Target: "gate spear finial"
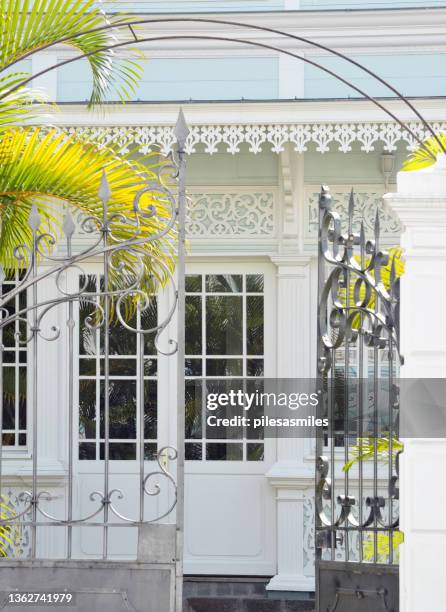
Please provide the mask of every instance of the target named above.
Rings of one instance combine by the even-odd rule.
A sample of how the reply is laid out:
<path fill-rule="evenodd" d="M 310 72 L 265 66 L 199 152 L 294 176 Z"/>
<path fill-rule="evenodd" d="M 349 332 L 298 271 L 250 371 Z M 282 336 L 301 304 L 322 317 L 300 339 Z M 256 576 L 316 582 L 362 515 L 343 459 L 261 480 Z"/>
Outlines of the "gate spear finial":
<path fill-rule="evenodd" d="M 188 136 L 190 131 L 186 122 L 182 108 L 180 108 L 177 120 L 174 131 L 178 144 L 179 150 L 183 151 Z"/>
<path fill-rule="evenodd" d="M 100 183 L 100 187 L 98 193 L 100 199 L 103 203 L 104 204 L 108 203 L 109 200 L 111 195 L 111 191 L 109 185 L 105 171 L 103 169 Z"/>

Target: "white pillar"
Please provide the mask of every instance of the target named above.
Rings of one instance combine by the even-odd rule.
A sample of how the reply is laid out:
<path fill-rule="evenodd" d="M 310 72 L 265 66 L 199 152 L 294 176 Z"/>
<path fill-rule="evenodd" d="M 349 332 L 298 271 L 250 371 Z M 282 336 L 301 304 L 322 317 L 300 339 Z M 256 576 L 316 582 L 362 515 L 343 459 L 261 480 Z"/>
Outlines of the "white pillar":
<path fill-rule="evenodd" d="M 308 452 L 308 440 L 293 438 L 279 439 L 277 441 L 277 460 L 267 474 L 270 484 L 275 488 L 277 509 L 277 573 L 267 586 L 267 590 L 290 591 L 314 591 L 314 577 L 304 575 L 304 545 L 303 540 L 305 491 L 312 487 L 314 482 L 314 464 L 312 460 L 305 461 L 305 457 Z M 278 289 L 277 320 L 277 378 L 311 378 L 311 358 L 309 354 L 311 334 L 311 317 L 310 258 L 304 256 L 274 257 L 273 261 L 277 266 Z"/>
<path fill-rule="evenodd" d="M 385 196 L 386 202 L 398 213 L 403 225 L 402 245 L 405 249 L 406 270 L 401 282 L 401 349 L 406 361 L 401 374 L 407 378 L 442 378 L 446 376 L 446 326 L 444 322 L 446 298 L 446 156 L 442 155 L 436 165 L 424 170 L 398 173 L 398 193 Z M 446 547 L 446 524 L 444 520 L 444 509 L 446 505 L 446 490 L 442 483 L 442 467 L 446 462 L 446 439 L 406 439 L 401 464 L 400 484 L 401 528 L 406 537 L 400 553 L 400 596 L 402 612 L 418 612 L 422 610 L 438 610 L 443 607 L 446 594 L 444 563 L 444 551 Z M 404 412 L 404 402 L 400 408 Z"/>

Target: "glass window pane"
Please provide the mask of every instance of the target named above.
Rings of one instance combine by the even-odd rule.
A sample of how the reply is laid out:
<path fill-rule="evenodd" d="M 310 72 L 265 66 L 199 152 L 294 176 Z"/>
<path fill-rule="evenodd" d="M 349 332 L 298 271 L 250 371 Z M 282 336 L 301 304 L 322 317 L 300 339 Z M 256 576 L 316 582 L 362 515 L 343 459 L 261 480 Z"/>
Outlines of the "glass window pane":
<path fill-rule="evenodd" d="M 25 341 L 25 340 L 29 335 L 29 330 L 26 322 L 20 321 L 18 326 L 19 328 L 18 337 L 15 338 L 16 344 L 17 349 L 19 345 L 19 340 L 21 341 Z"/>
<path fill-rule="evenodd" d="M 14 429 L 15 425 L 15 389 L 12 393 L 11 390 L 10 385 L 7 385 L 5 376 L 4 380 L 3 399 L 3 429 Z M 3 368 L 3 372 L 12 375 L 14 374 L 14 370 L 11 368 Z"/>
<path fill-rule="evenodd" d="M 254 293 L 263 293 L 264 289 L 264 274 L 256 274 L 254 275 L 246 275 L 246 291 Z"/>
<path fill-rule="evenodd" d="M 155 443 L 145 443 L 144 446 L 144 459 L 147 461 L 152 461 L 156 460 L 157 456 L 157 444 Z"/>
<path fill-rule="evenodd" d="M 201 376 L 202 374 L 202 360 L 200 359 L 185 359 L 185 376 Z"/>
<path fill-rule="evenodd" d="M 147 355 L 152 355 L 156 356 L 157 354 L 157 349 L 155 345 L 156 332 L 152 332 L 154 333 L 146 334 L 144 336 L 144 354 Z M 151 327 L 148 329 L 152 329 L 152 325 Z"/>
<path fill-rule="evenodd" d="M 146 358 L 144 361 L 144 376 L 156 376 L 157 374 L 157 359 L 155 358 Z"/>
<path fill-rule="evenodd" d="M 87 355 L 94 356 L 98 354 L 99 350 L 98 341 L 98 331 L 89 327 L 86 322 L 88 317 L 92 316 L 92 312 L 90 308 L 84 310 L 80 309 L 79 314 L 79 351 L 81 355 Z"/>
<path fill-rule="evenodd" d="M 136 382 L 127 380 L 123 381 L 110 380 L 109 383 L 109 438 L 131 439 L 136 437 Z M 102 380 L 101 385 L 101 438 L 105 436 L 104 419 L 104 383 Z"/>
<path fill-rule="evenodd" d="M 3 441 L 3 446 L 14 446 L 15 444 L 15 434 L 13 433 L 3 433 L 2 439 Z"/>
<path fill-rule="evenodd" d="M 85 359 L 81 358 L 79 360 L 79 376 L 96 376 L 96 358 Z"/>
<path fill-rule="evenodd" d="M 202 354 L 202 299 L 198 296 L 187 296 L 185 306 L 185 351 L 186 355 Z"/>
<path fill-rule="evenodd" d="M 186 292 L 191 293 L 201 293 L 202 289 L 202 275 L 186 275 L 185 280 L 185 288 Z"/>
<path fill-rule="evenodd" d="M 144 381 L 144 439 L 157 439 L 157 381 Z"/>
<path fill-rule="evenodd" d="M 16 351 L 12 350 L 4 350 L 3 353 L 3 362 L 4 364 L 9 363 L 15 363 L 16 357 Z"/>
<path fill-rule="evenodd" d="M 202 381 L 186 381 L 185 388 L 185 435 L 186 439 L 202 438 Z"/>
<path fill-rule="evenodd" d="M 263 355 L 264 349 L 264 300 L 263 296 L 246 296 L 247 304 L 247 353 L 251 355 Z"/>
<path fill-rule="evenodd" d="M 243 460 L 243 448 L 242 444 L 212 443 L 208 443 L 206 446 L 206 460 L 228 460 L 239 461 Z"/>
<path fill-rule="evenodd" d="M 243 351 L 243 329 L 242 306 L 242 296 L 213 296 L 206 298 L 206 325 L 207 335 L 206 342 L 207 354 L 212 355 L 241 355 Z"/>
<path fill-rule="evenodd" d="M 202 444 L 200 443 L 186 443 L 185 446 L 185 459 L 188 460 L 201 460 L 202 458 Z"/>
<path fill-rule="evenodd" d="M 109 402 L 109 418 L 110 458 L 116 460 L 136 460 L 136 443 L 116 442 L 117 439 L 135 440 L 137 420 L 137 362 L 136 355 L 138 334 L 120 323 L 116 317 L 111 321 L 108 336 L 110 357 L 109 362 L 110 379 L 108 392 Z M 104 377 L 104 326 L 100 327 L 98 331 L 89 329 L 85 319 L 94 314 L 95 306 L 84 302 L 80 307 L 79 351 L 81 356 L 94 356 L 100 351 L 101 356 L 98 369 L 96 359 L 79 359 L 79 371 L 81 376 Z M 79 393 L 80 412 L 79 423 L 81 439 L 95 438 L 97 433 L 96 418 L 96 401 L 97 385 L 96 380 L 81 379 Z M 144 388 L 144 433 L 146 438 L 156 440 L 157 430 L 157 382 L 145 380 Z M 158 316 L 157 299 L 153 296 L 144 310 L 139 314 L 135 314 L 135 310 L 127 311 L 127 322 L 130 327 L 146 329 L 156 328 Z M 155 377 L 157 373 L 157 353 L 154 343 L 156 332 L 142 336 L 144 344 L 144 377 Z M 103 291 L 104 287 L 103 279 L 98 275 L 90 275 L 85 281 L 85 277 L 80 277 L 80 286 L 90 292 Z M 102 439 L 105 433 L 104 412 L 104 379 L 100 384 L 100 404 L 99 408 L 100 426 L 99 433 Z M 85 446 L 82 455 L 94 458 L 92 448 Z M 104 458 L 104 443 L 100 445 L 100 459 Z M 151 453 L 146 447 L 145 452 L 146 456 Z"/>
<path fill-rule="evenodd" d="M 247 362 L 247 375 L 250 376 L 264 376 L 264 360 L 262 359 L 248 359 Z"/>
<path fill-rule="evenodd" d="M 247 461 L 264 461 L 264 443 L 253 444 L 255 443 L 247 443 Z"/>
<path fill-rule="evenodd" d="M 3 345 L 6 347 L 11 348 L 16 346 L 15 327 L 15 323 L 13 323 L 6 325 L 3 329 L 3 335 L 2 339 L 3 341 Z"/>
<path fill-rule="evenodd" d="M 109 328 L 109 355 L 136 355 L 136 342 L 137 334 L 129 330 L 117 322 L 113 322 Z M 104 329 L 102 326 L 101 331 L 101 353 L 104 353 L 104 346 L 103 337 Z M 136 328 L 136 317 L 128 321 L 128 323 L 132 328 Z"/>
<path fill-rule="evenodd" d="M 14 429 L 15 425 L 15 367 L 3 367 L 3 429 Z"/>
<path fill-rule="evenodd" d="M 98 335 L 96 329 L 91 329 L 86 323 L 94 324 L 97 323 L 97 315 L 99 311 L 95 311 L 95 306 L 81 298 L 79 304 L 79 353 L 85 355 L 94 355 L 98 353 L 97 338 Z M 89 275 L 86 277 L 82 275 L 79 278 L 79 289 L 89 293 L 94 293 L 98 290 L 96 288 L 97 278 L 95 275 Z M 91 300 L 95 301 L 96 297 L 91 295 Z"/>
<path fill-rule="evenodd" d="M 19 429 L 26 429 L 27 425 L 27 372 L 26 367 L 19 367 L 19 396 L 18 400 L 19 402 Z"/>
<path fill-rule="evenodd" d="M 19 309 L 22 310 L 26 308 L 27 304 L 27 292 L 25 291 L 21 291 L 18 298 L 19 304 Z"/>
<path fill-rule="evenodd" d="M 136 359 L 109 359 L 109 374 L 112 376 L 136 376 Z M 103 359 L 101 359 L 101 366 L 103 371 Z M 100 373 L 103 374 L 103 372 Z"/>
<path fill-rule="evenodd" d="M 90 274 L 86 276 L 82 274 L 79 278 L 79 287 L 82 293 L 97 293 L 98 277 L 94 274 Z"/>
<path fill-rule="evenodd" d="M 92 443 L 88 442 L 90 443 L 80 443 L 79 446 L 79 459 L 82 460 L 95 460 L 96 458 L 96 443 Z"/>
<path fill-rule="evenodd" d="M 206 359 L 206 376 L 243 376 L 243 363 L 242 359 Z"/>
<path fill-rule="evenodd" d="M 110 460 L 136 460 L 136 444 L 126 443 L 115 443 L 111 442 L 113 443 L 109 443 L 109 456 Z M 101 442 L 100 447 L 100 459 L 103 460 L 105 456 L 105 444 Z"/>
<path fill-rule="evenodd" d="M 243 288 L 242 275 L 206 275 L 206 291 L 214 293 L 218 292 L 219 293 L 240 293 Z"/>
<path fill-rule="evenodd" d="M 79 435 L 80 439 L 96 438 L 96 380 L 80 380 L 79 385 Z"/>
<path fill-rule="evenodd" d="M 144 311 L 141 312 L 141 329 L 147 330 L 156 328 L 158 324 L 158 309 L 156 297 L 151 298 L 147 307 Z M 156 332 L 144 335 L 144 351 L 145 355 L 156 355 L 157 351 L 155 345 Z"/>

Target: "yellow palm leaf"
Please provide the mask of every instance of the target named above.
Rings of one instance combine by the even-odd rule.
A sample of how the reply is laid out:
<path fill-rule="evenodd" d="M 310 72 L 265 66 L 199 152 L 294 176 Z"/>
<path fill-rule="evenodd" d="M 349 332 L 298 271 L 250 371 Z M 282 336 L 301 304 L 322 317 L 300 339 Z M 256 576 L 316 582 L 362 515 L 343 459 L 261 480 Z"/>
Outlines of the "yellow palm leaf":
<path fill-rule="evenodd" d="M 381 281 L 387 291 L 390 291 L 393 276 L 394 282 L 404 274 L 405 266 L 403 255 L 403 249 L 398 246 L 388 248 L 389 260 L 388 264 L 380 267 Z M 364 301 L 366 294 L 366 289 L 364 284 L 361 285 L 356 300 L 355 297 L 355 278 L 353 278 L 349 288 L 348 307 L 354 312 L 356 305 L 356 301 Z M 370 310 L 375 309 L 375 291 L 372 291 L 369 299 L 365 307 Z M 359 330 L 360 320 L 360 315 L 359 313 L 352 319 L 352 327 Z M 340 300 L 342 304 L 347 305 L 346 293 L 346 289 L 341 289 L 339 293 Z M 367 266 L 371 259 L 366 259 L 365 263 Z M 356 261 L 360 264 L 360 258 L 356 256 Z M 373 270 L 370 273 L 373 278 L 374 275 Z"/>
<path fill-rule="evenodd" d="M 14 548 L 15 544 L 14 537 L 14 532 L 16 531 L 17 527 L 10 524 L 6 523 L 0 526 L 0 557 L 7 557 L 9 548 Z M 14 518 L 15 514 L 13 510 L 9 505 L 0 502 L 0 520 L 9 520 Z"/>
<path fill-rule="evenodd" d="M 413 152 L 410 155 L 403 165 L 402 170 L 409 171 L 419 170 L 430 166 L 434 164 L 438 155 L 444 152 L 437 139 L 432 136 L 424 141 L 424 146 L 418 148 Z M 436 135 L 446 149 L 446 133 L 440 133 Z"/>
<path fill-rule="evenodd" d="M 110 213 L 118 212 L 132 217 L 135 194 L 150 181 L 160 186 L 159 171 L 163 169 L 163 164 L 152 154 L 139 159 L 123 159 L 109 148 L 101 148 L 96 144 L 80 142 L 73 137 L 54 129 L 45 134 L 40 128 L 12 128 L 4 132 L 0 145 L 0 261 L 4 268 L 10 269 L 19 265 L 13 256 L 13 249 L 19 243 L 30 244 L 32 234 L 28 224 L 28 216 L 33 203 L 37 205 L 40 213 L 50 227 L 55 231 L 60 225 L 67 205 L 89 216 L 102 217 L 102 205 L 98 196 L 102 171 L 106 172 L 111 191 L 109 206 Z M 167 282 L 168 275 L 162 264 L 154 263 L 148 256 L 152 254 L 160 259 L 170 271 L 174 268 L 173 236 L 175 230 L 171 230 L 165 237 L 149 241 L 144 246 L 148 267 L 147 282 L 154 276 L 159 283 Z M 149 238 L 165 228 L 172 212 L 170 203 L 163 192 L 155 187 L 155 191 L 145 196 L 144 206 L 155 206 L 157 214 L 150 218 L 141 218 L 141 236 Z M 116 223 L 113 230 L 117 238 L 124 240 L 131 237 L 132 232 L 126 224 Z M 130 252 L 120 254 L 130 269 L 134 257 Z M 20 265 L 25 266 L 28 262 L 24 261 Z"/>

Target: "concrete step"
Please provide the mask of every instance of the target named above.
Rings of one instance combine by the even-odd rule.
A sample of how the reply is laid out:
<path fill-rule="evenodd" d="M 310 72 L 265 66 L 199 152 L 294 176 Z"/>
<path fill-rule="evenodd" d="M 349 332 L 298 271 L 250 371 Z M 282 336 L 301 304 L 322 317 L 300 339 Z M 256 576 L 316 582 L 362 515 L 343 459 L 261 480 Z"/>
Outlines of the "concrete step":
<path fill-rule="evenodd" d="M 242 597 L 217 597 L 189 597 L 186 601 L 185 612 L 305 612 L 314 612 L 314 600 L 278 599 L 267 599 L 260 596 Z"/>

